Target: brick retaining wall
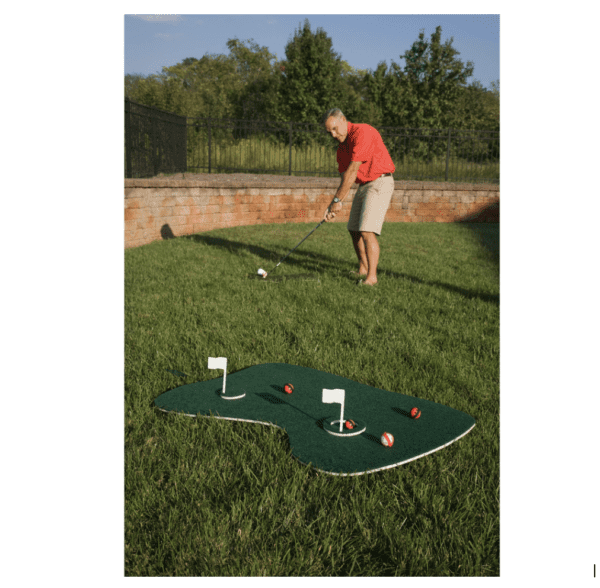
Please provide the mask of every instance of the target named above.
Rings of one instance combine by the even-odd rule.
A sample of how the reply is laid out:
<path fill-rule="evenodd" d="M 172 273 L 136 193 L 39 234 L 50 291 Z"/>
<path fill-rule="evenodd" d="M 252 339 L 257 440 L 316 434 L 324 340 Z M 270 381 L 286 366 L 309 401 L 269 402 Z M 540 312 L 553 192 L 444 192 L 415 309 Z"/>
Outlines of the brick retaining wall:
<path fill-rule="evenodd" d="M 307 182 L 305 178 L 286 178 L 280 181 L 264 179 L 220 182 L 213 180 L 174 179 L 167 178 L 125 179 L 125 247 L 135 247 L 166 238 L 203 232 L 218 228 L 257 224 L 301 222 L 320 222 L 339 185 L 338 179 L 319 179 Z M 499 186 L 491 184 L 463 184 L 397 181 L 389 210 L 384 222 L 499 222 Z M 356 185 L 344 202 L 343 210 L 333 222 L 347 222 Z"/>

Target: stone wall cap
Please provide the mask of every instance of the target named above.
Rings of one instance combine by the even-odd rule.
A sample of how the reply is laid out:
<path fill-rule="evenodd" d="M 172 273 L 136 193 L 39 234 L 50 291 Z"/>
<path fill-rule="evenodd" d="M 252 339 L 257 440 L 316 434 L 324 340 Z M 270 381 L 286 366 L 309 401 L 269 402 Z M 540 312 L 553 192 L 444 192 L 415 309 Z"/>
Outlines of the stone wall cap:
<path fill-rule="evenodd" d="M 160 176 L 149 178 L 125 179 L 125 188 L 231 188 L 235 189 L 254 188 L 305 188 L 309 189 L 330 188 L 337 189 L 341 178 L 331 177 L 310 177 L 282 175 L 232 174 L 183 174 L 179 173 L 172 176 Z M 440 190 L 463 191 L 499 191 L 499 184 L 481 183 L 436 182 L 426 181 L 395 180 L 394 185 L 394 190 Z M 353 189 L 358 188 L 358 184 L 353 184 Z"/>

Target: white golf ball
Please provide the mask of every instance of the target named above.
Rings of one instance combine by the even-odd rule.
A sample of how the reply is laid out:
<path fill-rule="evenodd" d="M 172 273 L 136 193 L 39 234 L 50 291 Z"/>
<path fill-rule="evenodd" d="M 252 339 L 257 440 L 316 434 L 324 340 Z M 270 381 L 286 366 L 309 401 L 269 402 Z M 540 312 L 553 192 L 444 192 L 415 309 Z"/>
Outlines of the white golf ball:
<path fill-rule="evenodd" d="M 381 444 L 387 447 L 392 447 L 394 443 L 394 436 L 389 433 L 385 432 L 381 437 Z"/>

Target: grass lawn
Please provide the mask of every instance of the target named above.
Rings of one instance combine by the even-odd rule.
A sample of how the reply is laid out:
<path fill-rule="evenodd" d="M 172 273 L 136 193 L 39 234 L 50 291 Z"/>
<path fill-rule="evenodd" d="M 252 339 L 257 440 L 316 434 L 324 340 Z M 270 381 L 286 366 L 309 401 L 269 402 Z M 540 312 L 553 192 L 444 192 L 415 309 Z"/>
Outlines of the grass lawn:
<path fill-rule="evenodd" d="M 499 576 L 499 224 L 386 223 L 380 240 L 379 285 L 357 288 L 347 272 L 358 268 L 345 224 L 325 224 L 300 246 L 272 275 L 316 273 L 319 280 L 271 282 L 246 277 L 262 267 L 269 271 L 317 223 L 237 227 L 164 241 L 125 251 L 125 575 L 134 576 Z M 228 374 L 259 363 L 290 363 L 337 374 L 375 387 L 431 400 L 471 414 L 478 423 L 468 435 L 442 450 L 394 469 L 355 477 L 322 475 L 292 459 L 285 431 L 257 424 L 165 414 L 152 407 L 159 394 L 185 383 L 219 377 L 222 373 L 207 369 L 207 357 L 228 357 Z M 190 376 L 176 376 L 166 370 L 177 370 Z"/>

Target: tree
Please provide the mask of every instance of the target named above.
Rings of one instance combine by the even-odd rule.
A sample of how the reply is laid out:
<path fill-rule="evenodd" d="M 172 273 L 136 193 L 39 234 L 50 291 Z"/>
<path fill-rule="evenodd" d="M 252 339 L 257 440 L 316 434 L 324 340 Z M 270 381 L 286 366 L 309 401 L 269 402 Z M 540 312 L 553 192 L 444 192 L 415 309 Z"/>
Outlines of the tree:
<path fill-rule="evenodd" d="M 491 82 L 491 89 L 489 93 L 493 99 L 493 106 L 491 112 L 493 122 L 490 130 L 500 131 L 500 79 L 495 82 Z"/>
<path fill-rule="evenodd" d="M 310 123 L 319 123 L 323 112 L 342 103 L 343 91 L 340 82 L 343 70 L 342 60 L 332 49 L 332 41 L 321 28 L 312 34 L 308 18 L 303 28 L 296 31 L 294 37 L 285 47 L 286 60 L 283 64 L 285 71 L 281 90 L 285 114 L 289 120 Z"/>
<path fill-rule="evenodd" d="M 189 58 L 185 58 L 180 64 L 184 66 L 191 65 L 196 62 L 199 61 L 197 58 L 191 57 L 187 57 Z"/>
<path fill-rule="evenodd" d="M 206 54 L 201 59 L 187 58 L 182 62 L 170 67 L 163 67 L 163 80 L 170 80 L 184 95 L 181 105 L 183 112 L 177 112 L 190 117 L 202 117 L 225 118 L 234 116 L 236 99 L 240 92 L 242 84 L 236 71 L 236 64 L 232 58 L 222 55 L 212 55 Z"/>
<path fill-rule="evenodd" d="M 410 114 L 409 103 L 407 99 L 408 83 L 402 70 L 394 61 L 388 69 L 385 62 L 380 62 L 375 71 L 370 71 L 363 79 L 368 90 L 366 108 L 371 114 L 374 126 L 410 126 Z"/>
<path fill-rule="evenodd" d="M 125 74 L 125 96 L 133 100 L 132 96 L 136 93 L 141 80 L 145 77 L 141 74 Z"/>
<path fill-rule="evenodd" d="M 466 65 L 456 56 L 460 53 L 452 47 L 453 37 L 441 44 L 441 25 L 432 33 L 430 42 L 425 41 L 423 29 L 410 49 L 401 56 L 406 62 L 404 72 L 407 78 L 407 88 L 406 97 L 412 110 L 411 127 L 447 128 L 453 119 L 453 110 L 457 104 L 461 89 L 466 86 L 467 79 L 473 75 L 473 63 L 468 61 Z"/>
<path fill-rule="evenodd" d="M 182 88 L 180 88 L 175 80 L 166 78 L 163 74 L 154 74 L 138 80 L 134 87 L 130 88 L 128 97 L 132 100 L 148 106 L 153 106 L 157 108 L 180 114 L 184 114 L 183 109 L 183 104 L 184 100 Z"/>
<path fill-rule="evenodd" d="M 452 128 L 499 131 L 499 90 L 496 84 L 492 82 L 492 90 L 486 90 L 479 81 L 474 81 L 471 85 L 461 90 L 454 112 L 454 118 L 451 124 Z"/>
<path fill-rule="evenodd" d="M 246 119 L 278 119 L 277 114 L 280 108 L 280 90 L 282 82 L 283 72 L 274 55 L 269 52 L 267 47 L 261 47 L 251 39 L 243 43 L 235 38 L 227 41 L 227 45 L 230 51 L 230 57 L 235 62 L 236 71 L 241 83 L 241 88 L 236 100 L 236 117 Z"/>
<path fill-rule="evenodd" d="M 146 104 L 152 105 L 192 117 L 231 118 L 253 118 L 268 117 L 270 112 L 277 111 L 282 74 L 275 62 L 275 58 L 266 47 L 260 47 L 251 40 L 243 43 L 236 39 L 230 39 L 227 43 L 230 50 L 230 55 L 205 55 L 199 59 L 192 57 L 186 58 L 174 66 L 164 67 L 161 74 L 148 77 L 146 86 L 137 89 L 138 99 Z"/>
<path fill-rule="evenodd" d="M 367 122 L 370 124 L 374 124 L 373 114 L 368 104 L 368 98 L 369 90 L 364 78 L 368 75 L 368 70 L 357 69 L 350 66 L 345 60 L 341 60 L 342 72 L 339 82 L 342 96 L 336 106 L 340 108 L 349 119 L 355 122 Z"/>

